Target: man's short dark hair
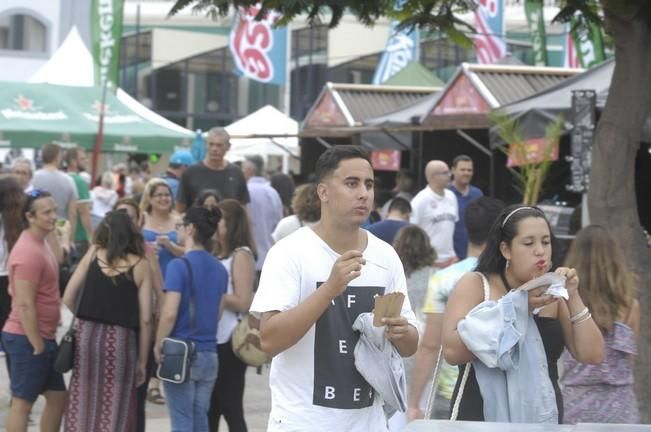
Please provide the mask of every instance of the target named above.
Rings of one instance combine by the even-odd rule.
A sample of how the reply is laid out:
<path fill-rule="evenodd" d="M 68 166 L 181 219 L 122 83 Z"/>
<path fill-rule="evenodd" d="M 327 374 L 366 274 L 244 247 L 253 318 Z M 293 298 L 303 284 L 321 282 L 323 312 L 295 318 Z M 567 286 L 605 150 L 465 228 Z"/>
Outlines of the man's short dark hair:
<path fill-rule="evenodd" d="M 454 158 L 452 164 L 452 168 L 455 168 L 459 162 L 473 162 L 472 157 L 471 159 L 468 155 L 462 154 L 463 155 L 459 155 Z"/>
<path fill-rule="evenodd" d="M 55 162 L 61 151 L 61 147 L 59 145 L 52 143 L 48 143 L 43 146 L 41 152 L 41 157 L 44 164 L 50 164 Z"/>
<path fill-rule="evenodd" d="M 323 153 L 319 158 L 316 163 L 315 173 L 318 181 L 321 182 L 325 177 L 338 168 L 339 164 L 343 160 L 359 158 L 366 160 L 372 167 L 372 164 L 369 153 L 361 146 L 351 145 L 338 145 L 330 148 Z"/>
<path fill-rule="evenodd" d="M 65 156 L 65 160 L 66 164 L 68 167 L 70 166 L 72 161 L 77 161 L 79 154 L 81 149 L 80 149 L 76 147 L 75 148 L 71 148 L 66 151 Z"/>
<path fill-rule="evenodd" d="M 486 243 L 491 227 L 506 205 L 500 200 L 493 198 L 482 196 L 470 202 L 465 208 L 464 217 L 469 242 L 475 245 L 480 246 Z"/>
<path fill-rule="evenodd" d="M 399 197 L 394 197 L 391 201 L 388 208 L 388 212 L 397 211 L 401 212 L 403 214 L 409 214 L 413 211 L 409 201 L 403 198 Z"/>

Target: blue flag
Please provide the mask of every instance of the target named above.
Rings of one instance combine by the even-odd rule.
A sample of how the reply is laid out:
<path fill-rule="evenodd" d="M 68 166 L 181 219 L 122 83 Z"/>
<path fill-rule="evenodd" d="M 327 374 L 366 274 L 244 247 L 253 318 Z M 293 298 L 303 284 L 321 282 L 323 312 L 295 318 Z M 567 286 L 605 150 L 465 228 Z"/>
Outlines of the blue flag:
<path fill-rule="evenodd" d="M 402 69 L 412 61 L 417 60 L 419 40 L 419 29 L 414 29 L 410 33 L 408 28 L 400 31 L 396 31 L 398 21 L 392 21 L 390 31 L 390 37 L 384 52 L 376 70 L 372 83 L 377 85 L 386 81 Z"/>

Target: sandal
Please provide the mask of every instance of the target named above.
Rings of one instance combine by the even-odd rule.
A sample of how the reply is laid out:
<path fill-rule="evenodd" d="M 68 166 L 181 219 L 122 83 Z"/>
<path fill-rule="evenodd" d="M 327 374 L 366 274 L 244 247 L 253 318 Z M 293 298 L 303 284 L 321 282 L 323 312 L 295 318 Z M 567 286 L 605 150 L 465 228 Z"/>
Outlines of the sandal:
<path fill-rule="evenodd" d="M 148 401 L 154 404 L 161 405 L 165 404 L 165 399 L 161 394 L 160 390 L 157 388 L 150 388 L 147 393 L 147 401 Z"/>

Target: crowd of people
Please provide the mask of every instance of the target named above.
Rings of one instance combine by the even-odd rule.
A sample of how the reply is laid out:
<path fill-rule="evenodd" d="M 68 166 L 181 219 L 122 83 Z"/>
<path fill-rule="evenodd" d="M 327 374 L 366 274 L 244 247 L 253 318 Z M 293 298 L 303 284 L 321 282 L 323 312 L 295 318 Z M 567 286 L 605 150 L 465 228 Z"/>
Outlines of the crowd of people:
<path fill-rule="evenodd" d="M 165 172 L 151 177 L 122 165 L 101 175 L 92 187 L 85 173 L 87 158 L 82 149 L 63 150 L 54 143 L 42 147 L 43 167 L 36 172 L 28 159 L 15 159 L 11 174 L 0 178 L 0 317 L 12 397 L 7 430 L 26 431 L 32 406 L 40 394 L 47 400 L 40 422 L 43 431 L 145 431 L 145 401 L 168 405 L 172 431 L 217 431 L 222 417 L 231 432 L 248 430 L 243 402 L 247 365 L 231 342 L 242 319 L 259 328 L 259 348 L 272 358 L 269 382 L 272 396 L 268 430 L 397 430 L 417 418 L 564 423 L 589 422 L 639 422 L 632 375 L 640 315 L 633 277 L 614 238 L 602 227 L 590 226 L 579 232 L 566 257 L 560 257 L 550 222 L 538 207 L 502 204 L 472 185 L 473 161 L 461 154 L 450 165 L 436 159 L 425 164 L 425 188 L 414 192 L 413 175 L 400 171 L 393 194 L 381 202 L 369 154 L 358 146 L 339 145 L 329 149 L 318 159 L 312 181 L 295 188 L 288 175 L 267 175 L 262 157 L 249 157 L 239 166 L 226 161 L 230 140 L 224 129 L 214 128 L 207 135 L 205 160 L 194 162 L 189 152 L 174 153 Z M 191 341 L 194 347 L 189 376 L 182 384 L 155 379 L 163 340 L 170 337 Z M 67 388 L 63 375 L 53 369 L 62 303 L 75 314 L 75 362 Z M 381 317 L 379 327 L 371 324 L 376 298 L 396 292 L 405 296 L 395 315 Z M 546 285 L 527 291 L 516 289 L 550 271 L 563 281 L 564 297 Z M 361 345 L 372 340 L 392 365 L 390 374 L 363 355 Z"/>

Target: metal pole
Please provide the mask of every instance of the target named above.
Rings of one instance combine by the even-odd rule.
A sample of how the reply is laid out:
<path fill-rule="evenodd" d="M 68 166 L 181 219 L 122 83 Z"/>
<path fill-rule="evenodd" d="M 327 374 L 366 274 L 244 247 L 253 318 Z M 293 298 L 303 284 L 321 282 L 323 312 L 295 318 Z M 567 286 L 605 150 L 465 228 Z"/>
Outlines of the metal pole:
<path fill-rule="evenodd" d="M 285 75 L 284 102 L 284 110 L 286 115 L 290 118 L 291 112 L 290 110 L 291 106 L 291 64 L 291 43 L 292 33 L 291 24 L 288 24 L 286 32 L 287 32 L 286 41 L 286 58 L 284 59 L 286 67 Z"/>
<path fill-rule="evenodd" d="M 103 142 L 103 135 L 104 117 L 106 97 L 107 88 L 109 81 L 108 79 L 104 81 L 102 89 L 102 93 L 98 123 L 98 131 L 95 143 L 93 150 L 92 159 L 92 177 L 91 179 L 93 183 L 98 175 L 98 166 L 99 155 Z"/>
<path fill-rule="evenodd" d="M 140 58 L 139 59 L 140 47 L 140 23 L 141 25 L 140 18 L 140 3 L 138 3 L 136 9 L 136 42 L 135 55 L 136 59 L 134 63 L 135 72 L 134 77 L 135 82 L 134 83 L 134 91 L 133 95 L 136 100 L 139 100 L 138 89 L 138 66 Z"/>

